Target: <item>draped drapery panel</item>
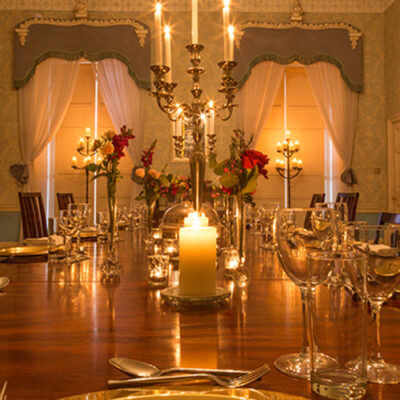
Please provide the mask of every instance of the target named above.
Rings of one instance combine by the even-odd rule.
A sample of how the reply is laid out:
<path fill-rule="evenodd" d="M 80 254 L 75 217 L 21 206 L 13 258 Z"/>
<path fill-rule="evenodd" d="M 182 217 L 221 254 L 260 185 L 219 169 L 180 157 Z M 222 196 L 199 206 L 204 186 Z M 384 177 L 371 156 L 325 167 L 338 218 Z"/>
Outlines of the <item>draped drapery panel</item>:
<path fill-rule="evenodd" d="M 274 102 L 275 98 L 283 77 L 285 66 L 272 62 L 264 62 L 254 67 L 249 78 L 238 93 L 237 98 L 238 107 L 236 111 L 237 115 L 238 127 L 245 132 L 247 139 L 254 135 L 253 146 L 256 145 L 258 139 L 266 123 Z"/>
<path fill-rule="evenodd" d="M 139 164 L 143 145 L 144 129 L 144 98 L 146 91 L 140 88 L 130 77 L 126 66 L 118 60 L 112 59 L 105 59 L 97 63 L 97 69 L 100 89 L 107 109 L 116 131 L 119 132 L 121 126 L 125 125 L 133 130 L 135 138 L 127 148 L 127 153 L 135 165 Z M 133 186 L 132 199 L 136 196 L 136 185 Z"/>
<path fill-rule="evenodd" d="M 356 125 L 358 113 L 358 93 L 350 90 L 343 80 L 339 71 L 336 67 L 328 63 L 321 62 L 308 66 L 304 66 L 319 110 L 323 119 L 324 123 L 336 150 L 346 169 L 342 181 L 349 185 L 356 183 L 354 173 L 351 168 Z"/>
<path fill-rule="evenodd" d="M 56 59 L 48 59 L 38 66 L 37 71 L 29 83 L 19 90 L 19 108 L 20 142 L 23 166 L 29 169 L 27 185 L 23 188 L 28 191 L 42 191 L 42 180 L 39 175 L 41 174 L 40 168 L 35 167 L 35 161 L 39 156 L 57 132 L 60 127 L 65 116 L 72 97 L 79 71 L 79 63 Z"/>

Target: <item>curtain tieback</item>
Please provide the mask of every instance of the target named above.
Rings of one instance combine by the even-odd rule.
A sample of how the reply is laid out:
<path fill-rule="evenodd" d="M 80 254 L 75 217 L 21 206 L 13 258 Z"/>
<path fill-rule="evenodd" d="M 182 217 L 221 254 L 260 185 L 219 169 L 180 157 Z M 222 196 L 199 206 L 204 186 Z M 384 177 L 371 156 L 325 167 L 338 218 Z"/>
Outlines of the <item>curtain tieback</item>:
<path fill-rule="evenodd" d="M 27 183 L 29 179 L 29 166 L 26 164 L 14 164 L 10 166 L 9 171 L 12 177 L 16 179 L 16 180 L 19 184 L 23 185 L 27 184 Z"/>
<path fill-rule="evenodd" d="M 353 169 L 351 168 L 347 168 L 341 175 L 340 180 L 348 186 L 352 186 L 356 184 L 357 182 L 357 178 L 355 173 Z"/>

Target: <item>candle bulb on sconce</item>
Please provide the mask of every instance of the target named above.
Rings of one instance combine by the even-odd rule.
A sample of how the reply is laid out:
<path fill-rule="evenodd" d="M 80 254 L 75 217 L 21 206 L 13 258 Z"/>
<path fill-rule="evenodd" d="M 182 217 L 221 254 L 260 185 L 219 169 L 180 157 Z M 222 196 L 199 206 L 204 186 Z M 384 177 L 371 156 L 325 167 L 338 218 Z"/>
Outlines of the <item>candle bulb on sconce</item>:
<path fill-rule="evenodd" d="M 72 167 L 77 167 L 77 158 L 78 157 L 74 156 L 73 155 L 72 159 L 71 163 L 72 161 Z"/>
<path fill-rule="evenodd" d="M 85 136 L 86 138 L 90 138 L 91 136 L 91 131 L 90 127 L 87 127 L 85 131 Z"/>

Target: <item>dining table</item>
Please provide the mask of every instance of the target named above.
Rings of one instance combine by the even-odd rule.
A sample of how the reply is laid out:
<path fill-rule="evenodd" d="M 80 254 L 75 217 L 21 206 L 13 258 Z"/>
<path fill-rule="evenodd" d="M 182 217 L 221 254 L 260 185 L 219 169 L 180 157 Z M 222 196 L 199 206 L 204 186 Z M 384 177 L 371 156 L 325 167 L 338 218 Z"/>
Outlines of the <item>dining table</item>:
<path fill-rule="evenodd" d="M 52 400 L 80 394 L 107 390 L 107 380 L 129 377 L 108 364 L 112 357 L 122 357 L 148 362 L 162 369 L 176 366 L 252 370 L 267 362 L 272 369 L 259 380 L 250 384 L 251 388 L 279 392 L 311 399 L 321 398 L 312 392 L 309 381 L 284 375 L 274 368 L 274 360 L 284 354 L 298 352 L 301 348 L 303 327 L 300 291 L 284 273 L 274 251 L 263 248 L 260 236 L 253 234 L 247 239 L 246 267 L 250 275 L 248 286 L 241 287 L 225 275 L 222 266 L 218 270 L 218 285 L 230 290 L 230 297 L 221 304 L 208 304 L 200 306 L 178 306 L 164 301 L 160 289 L 149 286 L 147 271 L 147 252 L 143 235 L 139 230 L 120 231 L 118 246 L 118 257 L 121 264 L 120 276 L 104 279 L 100 267 L 106 255 L 106 244 L 95 241 L 84 243 L 89 259 L 69 265 L 61 263 L 49 264 L 44 257 L 4 258 L 0 264 L 0 276 L 10 277 L 10 284 L 0 292 L 0 386 L 7 380 L 7 400 Z M 400 298 L 395 296 L 382 307 L 382 347 L 385 360 L 400 364 Z M 368 383 L 365 400 L 400 400 L 400 384 L 382 385 Z M 211 387 L 211 382 L 178 383 L 180 388 Z M 177 270 L 170 275 L 170 285 L 177 284 Z M 174 384 L 164 384 L 157 387 L 174 387 Z"/>

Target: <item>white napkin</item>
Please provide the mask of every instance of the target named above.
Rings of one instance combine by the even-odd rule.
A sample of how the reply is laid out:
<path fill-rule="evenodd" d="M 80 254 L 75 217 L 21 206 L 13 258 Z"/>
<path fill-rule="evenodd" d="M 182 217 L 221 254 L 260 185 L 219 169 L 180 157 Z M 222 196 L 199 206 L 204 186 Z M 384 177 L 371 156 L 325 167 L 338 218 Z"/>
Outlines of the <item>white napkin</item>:
<path fill-rule="evenodd" d="M 45 246 L 49 244 L 49 239 L 46 235 L 46 237 L 34 238 L 28 238 L 24 239 L 23 243 L 26 245 L 37 246 Z M 62 245 L 64 241 L 62 236 L 54 235 L 52 235 L 53 243 L 57 246 Z"/>
<path fill-rule="evenodd" d="M 392 257 L 396 256 L 397 252 L 397 250 L 386 245 L 382 244 L 361 244 L 358 246 L 360 250 L 365 251 L 367 246 L 369 247 L 369 252 L 374 255 L 377 255 L 383 257 Z"/>

